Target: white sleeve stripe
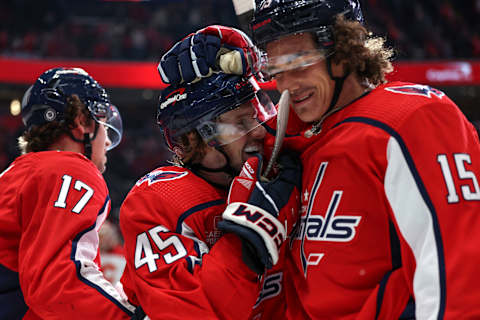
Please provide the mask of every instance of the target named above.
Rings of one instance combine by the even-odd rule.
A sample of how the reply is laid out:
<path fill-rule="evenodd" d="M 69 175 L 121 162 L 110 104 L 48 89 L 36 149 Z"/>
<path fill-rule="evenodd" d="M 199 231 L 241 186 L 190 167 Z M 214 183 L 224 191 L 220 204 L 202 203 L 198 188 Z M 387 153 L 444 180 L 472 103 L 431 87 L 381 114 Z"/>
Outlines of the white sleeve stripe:
<path fill-rule="evenodd" d="M 414 277 L 414 289 L 417 318 L 426 319 L 439 319 L 444 317 L 446 298 L 446 280 L 443 243 L 436 211 L 417 170 L 409 151 L 400 135 L 389 126 L 377 120 L 365 117 L 351 117 L 339 122 L 335 126 L 350 122 L 358 122 L 373 126 L 385 131 L 391 136 L 387 148 L 387 167 L 385 181 L 385 191 L 402 234 L 414 252 L 417 265 Z M 417 219 L 421 219 L 423 229 L 418 228 Z M 414 231 L 420 229 L 420 233 L 413 234 L 411 227 Z M 430 292 L 426 294 L 429 289 L 437 295 L 432 296 Z M 409 238 L 403 233 L 410 231 Z M 426 291 L 422 286 L 430 286 Z M 423 244 L 418 245 L 419 241 L 424 241 Z M 413 215 L 411 210 L 417 210 Z M 429 253 L 428 250 L 434 251 Z M 409 201 L 417 201 L 415 203 Z"/>
<path fill-rule="evenodd" d="M 416 261 L 416 268 L 413 283 L 416 307 L 416 317 L 422 319 L 437 319 L 438 315 L 442 313 L 444 302 L 444 269 L 442 252 L 444 248 L 439 248 L 437 239 L 438 225 L 434 209 L 423 184 L 405 147 L 402 152 L 402 147 L 396 139 L 391 137 L 387 147 L 387 157 L 388 163 L 385 178 L 385 191 L 401 233 L 412 250 Z"/>
<path fill-rule="evenodd" d="M 184 222 L 182 224 L 182 231 L 181 235 L 190 239 L 193 240 L 198 247 L 196 248 L 195 248 L 200 258 L 204 255 L 203 254 L 209 253 L 209 248 L 207 244 L 203 241 L 198 238 L 193 230 L 190 226 Z"/>
<path fill-rule="evenodd" d="M 102 272 L 94 261 L 97 255 L 99 242 L 98 233 L 98 229 L 105 219 L 109 210 L 110 202 L 108 195 L 105 202 L 97 217 L 96 223 L 77 235 L 72 242 L 72 246 L 71 259 L 75 264 L 77 271 L 77 275 L 82 282 L 95 289 L 125 312 L 130 315 L 134 312 L 135 307 L 128 303 L 127 299 L 120 294 L 117 290 L 109 281 L 105 279 Z"/>

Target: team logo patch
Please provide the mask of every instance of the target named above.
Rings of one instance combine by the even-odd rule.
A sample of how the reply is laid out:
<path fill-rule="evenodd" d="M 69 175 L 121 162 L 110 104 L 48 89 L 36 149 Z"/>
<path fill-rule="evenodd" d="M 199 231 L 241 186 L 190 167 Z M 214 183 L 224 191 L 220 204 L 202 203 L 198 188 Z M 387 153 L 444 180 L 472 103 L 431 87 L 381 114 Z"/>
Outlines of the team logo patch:
<path fill-rule="evenodd" d="M 178 179 L 183 177 L 187 175 L 189 173 L 186 171 L 182 172 L 165 170 L 158 170 L 151 172 L 146 175 L 139 180 L 137 181 L 136 186 L 138 186 L 147 181 L 148 181 L 148 185 L 159 182 L 164 181 L 168 181 Z"/>
<path fill-rule="evenodd" d="M 279 273 L 270 274 L 265 276 L 261 291 L 253 308 L 255 308 L 264 300 L 272 298 L 280 294 L 282 290 L 282 286 L 283 272 L 277 272 Z"/>
<path fill-rule="evenodd" d="M 305 248 L 305 244 L 310 242 L 349 242 L 354 240 L 362 217 L 342 214 L 336 214 L 339 207 L 344 190 L 334 190 L 327 208 L 324 214 L 312 214 L 313 202 L 322 182 L 328 163 L 329 162 L 322 162 L 319 167 L 312 187 L 309 193 L 307 189 L 303 195 L 302 216 L 300 224 L 298 224 L 291 237 L 291 241 L 296 240 L 301 240 L 300 251 L 300 259 L 304 273 L 306 279 L 308 271 L 308 266 L 318 266 L 326 254 L 322 252 L 308 252 Z M 289 243 L 292 247 L 293 242 Z M 304 211 L 307 214 L 303 215 Z"/>
<path fill-rule="evenodd" d="M 439 98 L 441 98 L 446 95 L 441 91 L 432 87 L 424 85 L 404 85 L 406 86 L 389 87 L 384 89 L 391 92 L 409 95 L 414 95 L 423 96 L 429 98 L 431 98 L 433 94 L 434 95 Z"/>
<path fill-rule="evenodd" d="M 264 0 L 260 1 L 260 3 L 258 7 L 259 7 L 259 10 L 262 10 L 267 8 L 271 6 L 272 4 L 272 0 Z"/>
<path fill-rule="evenodd" d="M 165 101 L 160 104 L 160 109 L 162 110 L 168 106 L 170 105 L 174 106 L 176 103 L 176 102 L 184 100 L 187 98 L 187 94 L 183 92 L 185 92 L 185 88 L 180 88 L 172 92 L 167 96 Z"/>

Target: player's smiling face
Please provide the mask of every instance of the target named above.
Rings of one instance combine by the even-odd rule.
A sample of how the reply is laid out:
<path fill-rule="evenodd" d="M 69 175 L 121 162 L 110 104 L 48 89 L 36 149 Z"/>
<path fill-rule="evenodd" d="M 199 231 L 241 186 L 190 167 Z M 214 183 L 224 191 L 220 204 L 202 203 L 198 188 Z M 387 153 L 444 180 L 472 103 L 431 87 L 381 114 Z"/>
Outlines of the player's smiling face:
<path fill-rule="evenodd" d="M 266 132 L 264 127 L 259 124 L 255 118 L 256 114 L 254 109 L 249 103 L 245 103 L 240 107 L 234 110 L 225 113 L 220 116 L 221 120 L 225 123 L 234 124 L 238 131 L 238 137 L 231 142 L 223 146 L 223 149 L 229 157 L 231 166 L 236 170 L 240 171 L 245 161 L 252 156 L 253 153 L 263 153 L 263 141 Z"/>
<path fill-rule="evenodd" d="M 294 110 L 302 121 L 309 122 L 319 120 L 328 108 L 333 95 L 335 83 L 330 77 L 327 71 L 325 59 L 311 65 L 282 72 L 275 75 L 278 91 L 289 90 L 291 98 L 291 105 Z M 316 50 L 317 46 L 313 37 L 310 33 L 296 34 L 290 35 L 268 44 L 266 48 L 269 60 L 274 60 L 280 57 L 295 54 L 301 52 L 307 52 Z"/>

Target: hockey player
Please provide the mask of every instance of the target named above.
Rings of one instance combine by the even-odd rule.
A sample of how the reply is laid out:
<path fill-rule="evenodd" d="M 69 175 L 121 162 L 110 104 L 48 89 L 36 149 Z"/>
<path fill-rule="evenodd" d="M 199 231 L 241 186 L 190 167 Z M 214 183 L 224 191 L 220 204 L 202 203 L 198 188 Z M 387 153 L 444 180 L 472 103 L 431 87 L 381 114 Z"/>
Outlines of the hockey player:
<path fill-rule="evenodd" d="M 280 157 L 280 174 L 269 182 L 259 179 L 262 166 L 262 149 L 265 130 L 262 124 L 276 114 L 276 110 L 267 95 L 262 92 L 254 79 L 219 73 L 190 85 L 170 86 L 162 92 L 158 108 L 158 121 L 169 149 L 173 152 L 173 165 L 157 168 L 140 179 L 125 199 L 120 211 L 120 227 L 124 236 L 127 265 L 122 280 L 127 294 L 133 303 L 141 306 L 150 319 L 248 319 L 259 293 L 259 276 L 278 261 L 278 249 L 297 219 L 301 171 L 297 160 L 289 156 Z"/>
<path fill-rule="evenodd" d="M 107 151 L 119 144 L 122 134 L 122 124 L 119 112 L 110 102 L 105 90 L 81 68 L 54 68 L 43 73 L 25 93 L 22 103 L 22 118 L 27 130 L 18 140 L 22 153 L 0 176 L 0 319 L 130 319 L 135 308 L 128 302 L 122 289 L 113 287 L 104 277 L 99 268 L 98 233 L 110 210 L 110 200 L 105 182 L 101 174 L 105 169 Z"/>
<path fill-rule="evenodd" d="M 480 283 L 476 270 L 480 262 L 480 250 L 477 244 L 480 227 L 480 186 L 480 150 L 475 130 L 458 108 L 444 93 L 428 86 L 404 82 L 386 83 L 385 76 L 391 69 L 391 51 L 385 48 L 383 39 L 371 35 L 364 26 L 362 14 L 358 0 L 258 1 L 251 26 L 254 42 L 266 50 L 267 63 L 263 71 L 275 80 L 279 91 L 288 90 L 291 96 L 291 112 L 285 147 L 300 152 L 303 166 L 301 227 L 297 232 L 287 259 L 285 287 L 289 319 L 395 319 L 414 316 L 418 319 L 441 319 L 480 318 Z M 206 70 L 218 68 L 216 48 L 233 49 L 243 58 L 231 64 L 241 73 L 256 68 L 243 35 L 230 28 L 216 26 L 206 28 L 182 41 L 178 48 L 190 47 L 190 58 L 180 60 L 181 76 L 176 78 L 190 81 L 189 77 L 202 77 Z M 171 62 L 182 50 L 163 56 L 160 66 L 169 81 L 179 72 Z M 407 304 L 409 297 L 415 297 L 415 305 Z"/>

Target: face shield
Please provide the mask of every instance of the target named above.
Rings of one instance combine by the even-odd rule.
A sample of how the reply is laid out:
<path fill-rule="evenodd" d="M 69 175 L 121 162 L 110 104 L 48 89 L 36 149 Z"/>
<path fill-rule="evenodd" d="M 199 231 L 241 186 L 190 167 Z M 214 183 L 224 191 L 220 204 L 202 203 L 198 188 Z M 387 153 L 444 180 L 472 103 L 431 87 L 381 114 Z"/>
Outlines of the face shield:
<path fill-rule="evenodd" d="M 276 116 L 277 111 L 269 96 L 258 88 L 256 94 L 249 100 L 244 102 L 237 107 L 218 116 L 215 120 L 202 122 L 197 128 L 199 134 L 208 145 L 221 146 L 229 144 L 247 135 L 269 120 Z M 255 83 L 256 87 L 259 84 Z"/>
<path fill-rule="evenodd" d="M 112 149 L 116 147 L 120 142 L 122 137 L 123 131 L 123 126 L 121 116 L 116 106 L 109 103 L 96 101 L 88 107 L 89 110 L 93 118 L 96 122 L 105 126 L 107 133 L 108 138 L 112 144 L 107 148 L 107 151 Z"/>
<path fill-rule="evenodd" d="M 305 68 L 313 65 L 320 62 L 328 57 L 333 54 L 333 51 L 328 51 L 324 49 L 312 49 L 314 50 L 309 50 L 267 58 L 263 66 L 261 71 L 266 80 L 271 80 L 277 75 L 283 72 Z"/>

